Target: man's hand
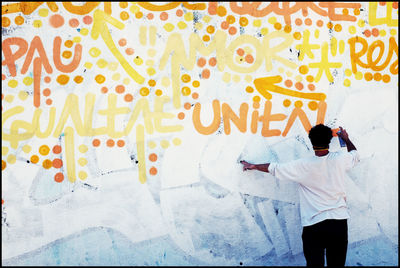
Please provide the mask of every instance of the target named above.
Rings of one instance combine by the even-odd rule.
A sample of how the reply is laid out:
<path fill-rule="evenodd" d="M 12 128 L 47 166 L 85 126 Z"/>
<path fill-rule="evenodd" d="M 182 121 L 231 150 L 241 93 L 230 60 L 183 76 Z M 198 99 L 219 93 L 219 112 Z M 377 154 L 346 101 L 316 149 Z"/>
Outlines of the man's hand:
<path fill-rule="evenodd" d="M 347 134 L 346 130 L 339 126 L 340 132 L 337 132 L 337 135 L 344 140 L 344 141 L 349 140 L 348 133 Z"/>
<path fill-rule="evenodd" d="M 241 160 L 240 163 L 243 164 L 243 171 L 250 170 L 254 169 L 255 167 L 255 165 L 247 162 L 245 160 Z"/>

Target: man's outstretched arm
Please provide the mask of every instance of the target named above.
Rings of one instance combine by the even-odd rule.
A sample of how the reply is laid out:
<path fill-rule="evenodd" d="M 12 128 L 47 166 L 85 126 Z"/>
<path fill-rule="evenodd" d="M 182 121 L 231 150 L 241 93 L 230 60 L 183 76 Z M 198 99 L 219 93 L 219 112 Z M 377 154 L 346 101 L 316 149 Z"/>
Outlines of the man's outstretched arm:
<path fill-rule="evenodd" d="M 347 134 L 346 130 L 341 127 L 338 128 L 340 128 L 340 132 L 336 134 L 341 137 L 346 144 L 346 145 L 348 152 L 352 151 L 353 150 L 357 150 L 353 143 L 350 140 L 348 136 L 348 132 Z"/>
<path fill-rule="evenodd" d="M 270 164 L 271 163 L 259 164 L 253 164 L 249 163 L 244 160 L 243 160 L 239 162 L 242 164 L 243 164 L 243 171 L 250 170 L 257 170 L 265 172 L 269 173 L 268 168 Z"/>

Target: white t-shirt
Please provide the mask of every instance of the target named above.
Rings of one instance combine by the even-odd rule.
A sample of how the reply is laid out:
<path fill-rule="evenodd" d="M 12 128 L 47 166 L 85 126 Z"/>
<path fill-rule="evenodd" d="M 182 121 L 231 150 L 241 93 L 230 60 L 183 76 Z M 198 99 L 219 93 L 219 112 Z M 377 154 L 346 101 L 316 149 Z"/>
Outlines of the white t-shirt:
<path fill-rule="evenodd" d="M 299 183 L 300 210 L 301 214 L 301 221 L 303 226 L 313 225 L 326 219 L 345 219 L 349 218 L 346 202 L 345 179 L 345 172 L 359 162 L 359 155 L 355 149 L 350 152 L 341 151 L 337 152 L 330 152 L 324 156 L 313 156 L 284 163 L 270 163 L 268 170 L 272 175 L 279 179 L 286 180 L 291 180 Z"/>

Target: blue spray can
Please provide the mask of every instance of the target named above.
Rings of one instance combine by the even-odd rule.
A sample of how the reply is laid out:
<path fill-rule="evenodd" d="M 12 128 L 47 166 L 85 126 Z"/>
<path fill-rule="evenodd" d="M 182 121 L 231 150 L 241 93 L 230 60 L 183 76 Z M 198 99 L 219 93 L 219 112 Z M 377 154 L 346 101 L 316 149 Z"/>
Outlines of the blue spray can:
<path fill-rule="evenodd" d="M 344 140 L 338 135 L 339 142 L 341 147 L 346 147 L 346 144 Z M 340 134 L 342 132 L 338 131 L 337 134 Z"/>

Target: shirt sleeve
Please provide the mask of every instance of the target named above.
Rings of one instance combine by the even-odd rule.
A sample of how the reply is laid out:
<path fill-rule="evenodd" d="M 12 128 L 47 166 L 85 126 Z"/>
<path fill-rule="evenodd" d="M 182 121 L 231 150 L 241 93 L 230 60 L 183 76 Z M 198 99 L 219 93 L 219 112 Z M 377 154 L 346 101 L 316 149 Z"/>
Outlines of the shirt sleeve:
<path fill-rule="evenodd" d="M 298 175 L 304 170 L 302 158 L 297 160 L 292 161 L 285 163 L 270 163 L 268 170 L 270 174 L 281 180 L 289 180 L 297 182 L 299 182 L 301 178 L 302 177 Z"/>
<path fill-rule="evenodd" d="M 358 150 L 353 150 L 349 152 L 344 152 L 342 157 L 344 164 L 345 169 L 347 170 L 353 167 L 360 161 L 360 157 L 358 152 L 356 151 Z"/>

